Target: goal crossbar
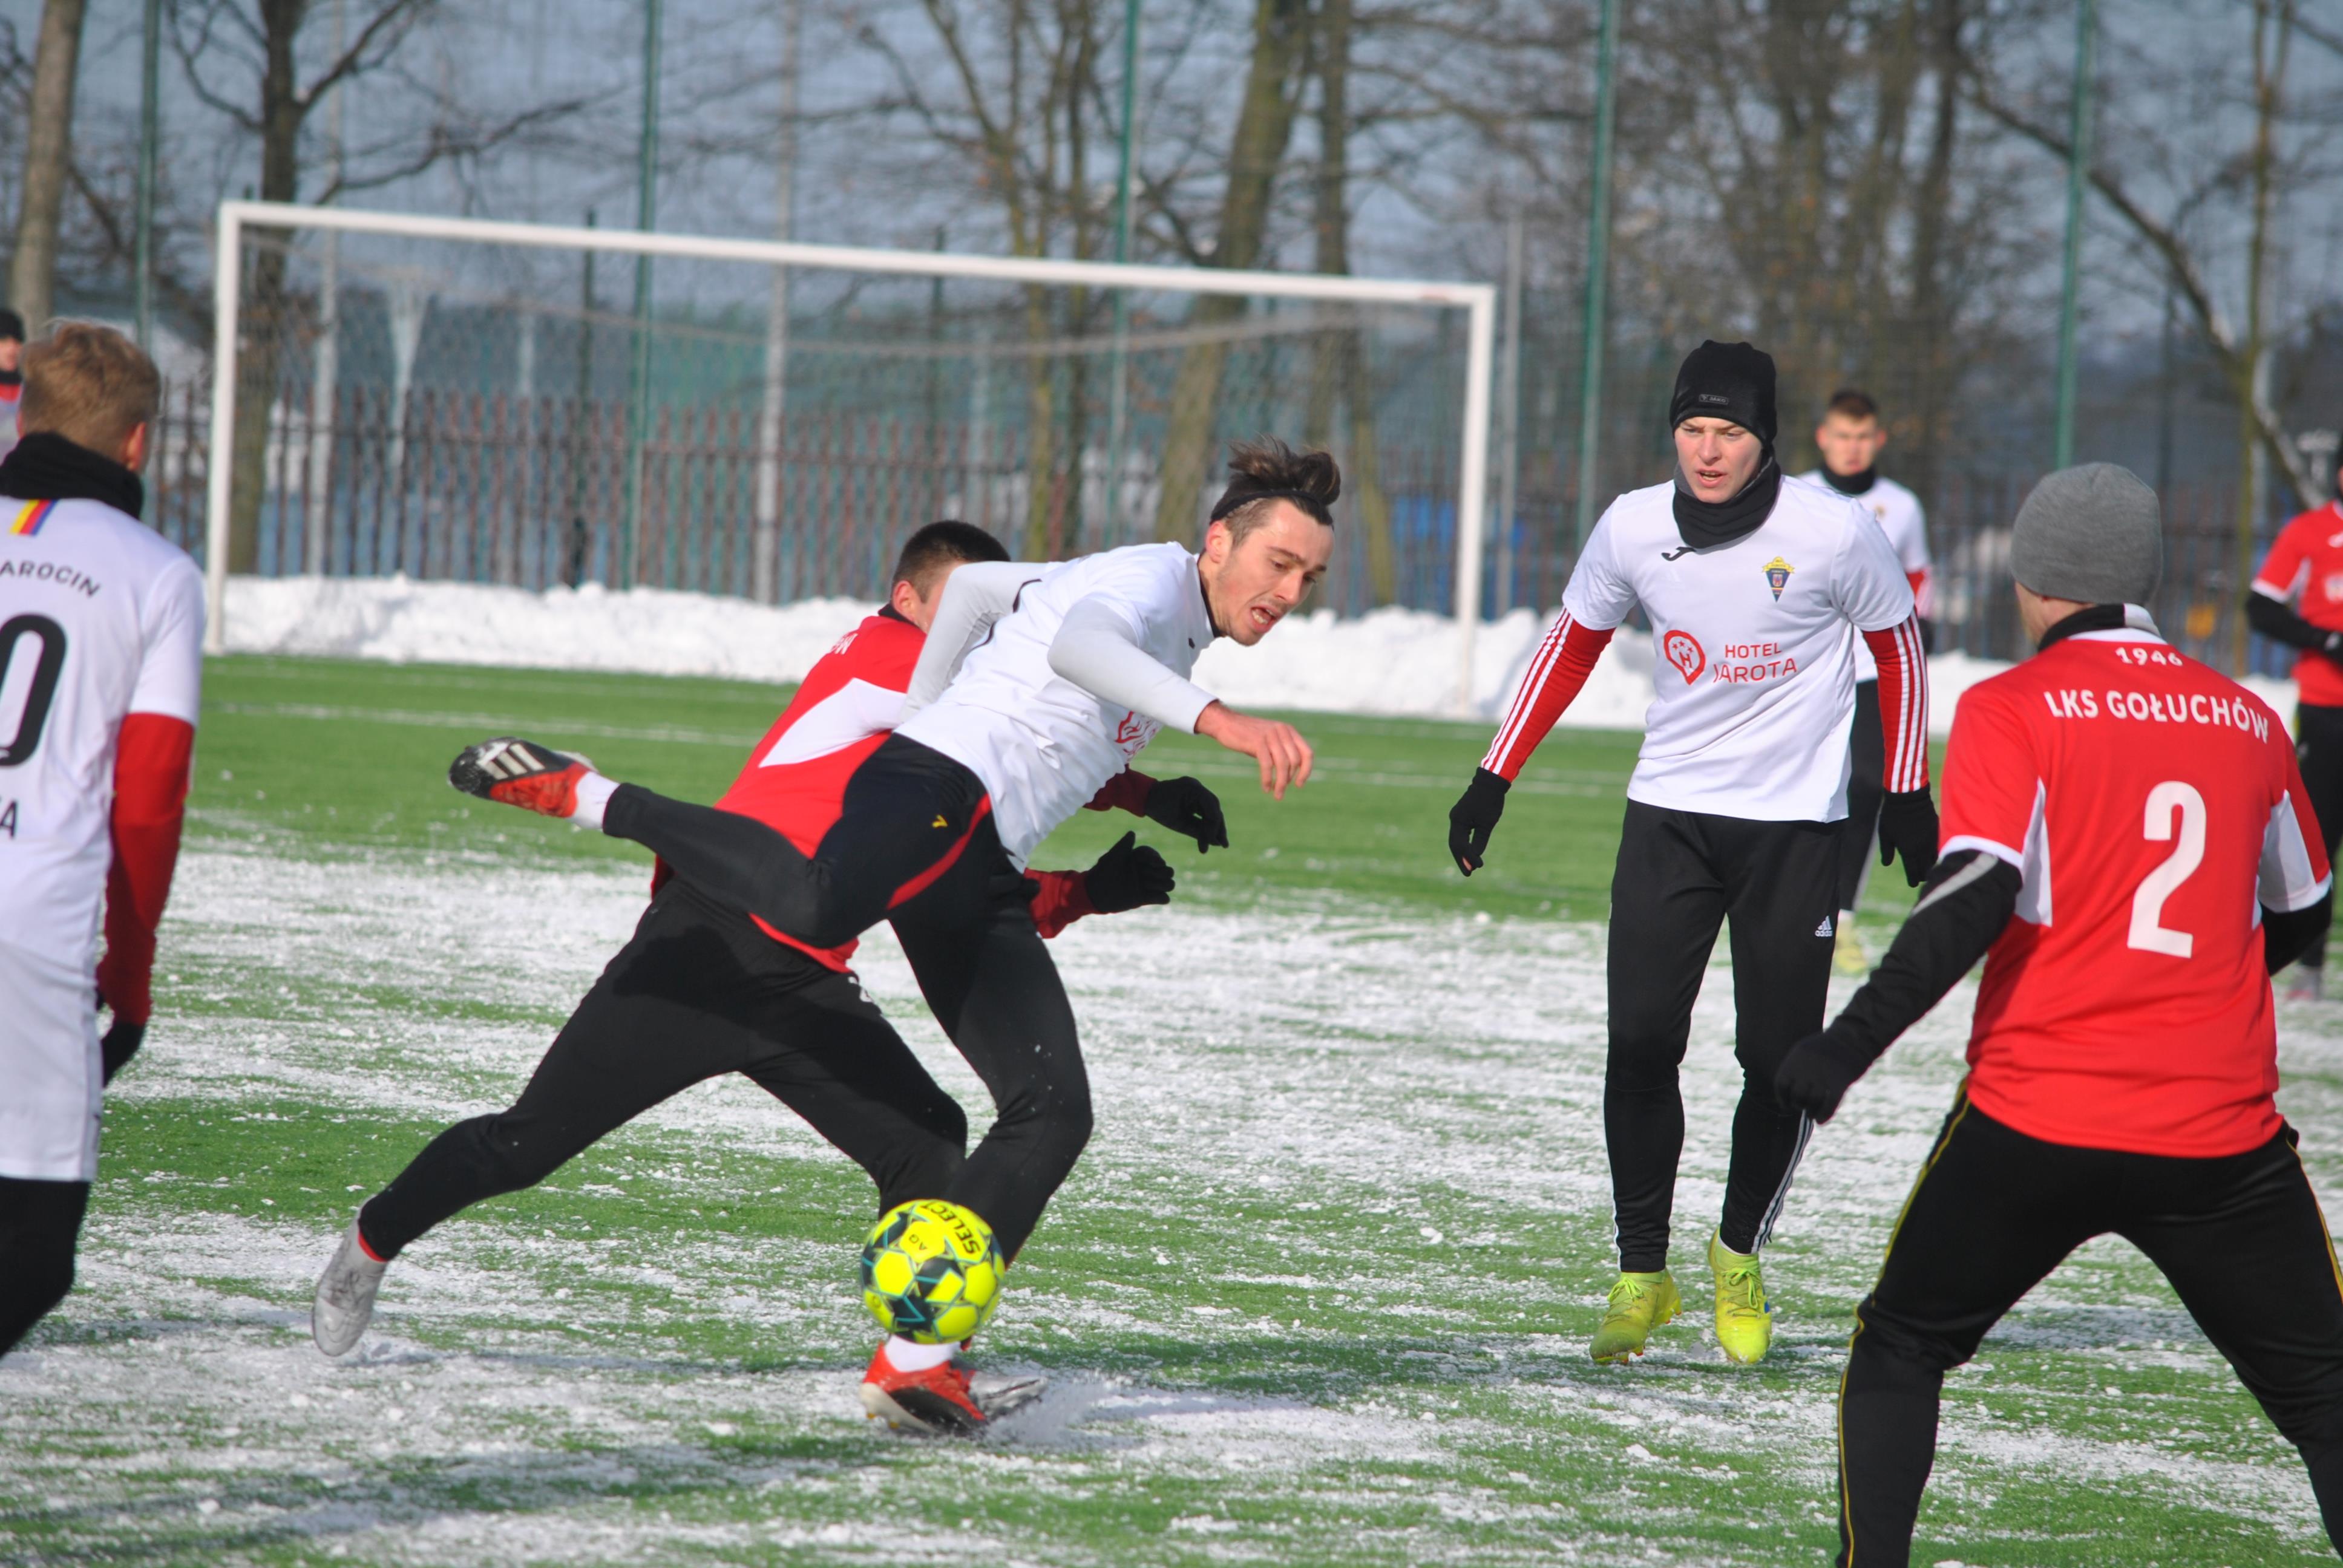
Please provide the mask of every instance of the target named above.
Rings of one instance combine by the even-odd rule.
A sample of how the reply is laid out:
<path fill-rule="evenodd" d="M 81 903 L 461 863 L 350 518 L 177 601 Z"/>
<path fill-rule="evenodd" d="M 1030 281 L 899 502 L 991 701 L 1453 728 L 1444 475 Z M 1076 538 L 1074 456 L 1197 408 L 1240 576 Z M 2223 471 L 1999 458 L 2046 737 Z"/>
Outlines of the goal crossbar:
<path fill-rule="evenodd" d="M 246 229 L 323 230 L 539 248 L 735 261 L 775 266 L 1136 290 L 1418 306 L 1460 309 L 1467 315 L 1467 349 L 1460 435 L 1454 608 L 1459 630 L 1458 708 L 1470 710 L 1484 534 L 1496 288 L 1489 284 L 995 256 L 694 236 L 395 213 L 232 199 L 218 207 L 216 242 L 214 373 L 206 504 L 207 651 L 225 652 L 232 443 L 236 415 L 242 250 Z"/>

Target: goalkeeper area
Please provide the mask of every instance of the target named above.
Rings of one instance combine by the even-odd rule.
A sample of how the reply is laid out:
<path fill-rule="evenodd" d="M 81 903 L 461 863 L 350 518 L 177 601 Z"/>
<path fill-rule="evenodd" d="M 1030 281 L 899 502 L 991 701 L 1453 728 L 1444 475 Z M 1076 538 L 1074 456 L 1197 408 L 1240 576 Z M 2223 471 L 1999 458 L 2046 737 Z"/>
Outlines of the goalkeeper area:
<path fill-rule="evenodd" d="M 165 532 L 200 550 L 211 582 L 209 652 L 234 647 L 230 577 L 397 578 L 518 587 L 679 589 L 778 604 L 831 596 L 880 599 L 896 548 L 922 523 L 954 517 L 991 531 L 1021 559 L 1056 559 L 1154 538 L 1196 542 L 1232 442 L 1268 434 L 1335 453 L 1345 477 L 1341 518 L 1357 547 L 1339 552 L 1318 601 L 1349 616 L 1388 605 L 1452 613 L 1464 634 L 1456 666 L 1462 698 L 1486 589 L 1493 289 L 1485 286 L 768 243 L 230 201 L 219 209 L 207 461 L 166 432 L 158 511 Z M 1508 581 L 1497 602 L 1551 603 L 1560 581 Z"/>
<path fill-rule="evenodd" d="M 1492 863 L 1468 883 L 1445 860 L 1442 814 L 1487 740 L 1485 723 L 1294 715 L 1319 750 L 1319 778 L 1282 807 L 1257 794 L 1248 765 L 1189 737 L 1161 737 L 1139 765 L 1223 789 L 1232 848 L 1201 859 L 1175 840 L 1172 906 L 1082 921 L 1055 942 L 1091 1060 L 1099 1127 L 978 1346 L 988 1369 L 1046 1372 L 1050 1394 L 978 1442 L 910 1440 L 862 1421 L 853 1392 L 872 1338 L 853 1263 L 876 1205 L 861 1174 L 745 1080 L 701 1085 L 614 1135 L 536 1189 L 467 1211 L 399 1260 L 364 1352 L 330 1362 L 309 1342 L 310 1288 L 350 1210 L 450 1120 L 505 1104 L 643 907 L 649 859 L 628 846 L 457 796 L 443 779 L 459 746 L 503 731 L 582 749 L 616 775 L 701 800 L 719 791 L 788 692 L 750 682 L 231 656 L 211 663 L 186 850 L 163 931 L 154 1035 L 114 1089 L 77 1289 L 0 1370 L 0 1562 L 25 1563 L 1356 1564 L 1488 1563 L 1813 1564 L 1834 1543 L 1834 1402 L 1852 1315 L 1958 1081 L 1973 984 L 1965 984 L 1865 1079 L 1815 1141 L 1767 1259 L 1780 1323 L 1769 1361 L 1728 1366 L 1711 1342 L 1699 1246 L 1721 1194 L 1736 1070 L 1725 955 L 1715 959 L 1693 1025 L 1676 1250 L 1688 1312 L 1631 1368 L 1585 1359 L 1614 1263 L 1601 1123 L 1605 897 L 1634 735 L 1557 730 L 1513 793 Z M 1952 1376 L 1916 1562 L 2216 1567 L 2331 1561 L 2301 1466 L 2143 1258 L 2107 1240 L 2073 1257 Z M 2281 1009 L 2281 1103 L 2323 1195 L 2343 1187 L 2343 1026 L 2318 1007 Z M 859 964 L 872 994 L 980 1124 L 985 1094 L 937 1030 L 883 927 Z M 1042 847 L 1037 866 L 1086 865 L 1125 824 L 1089 816 Z M 1912 895 L 1878 879 L 1865 927 L 1883 939 Z"/>

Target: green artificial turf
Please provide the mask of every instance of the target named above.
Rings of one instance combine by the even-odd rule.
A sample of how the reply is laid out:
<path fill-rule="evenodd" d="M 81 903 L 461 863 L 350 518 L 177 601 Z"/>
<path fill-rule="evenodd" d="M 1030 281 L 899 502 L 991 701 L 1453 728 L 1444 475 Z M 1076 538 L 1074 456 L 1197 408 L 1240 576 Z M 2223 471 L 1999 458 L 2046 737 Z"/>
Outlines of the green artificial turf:
<path fill-rule="evenodd" d="M 1832 1541 L 1832 1401 L 1845 1336 L 1909 1178 L 1960 1073 L 1961 998 L 1897 1049 L 1820 1135 L 1768 1260 L 1781 1331 L 1764 1366 L 1726 1366 L 1704 1333 L 1704 1239 L 1736 1081 L 1722 955 L 1694 1022 L 1677 1265 L 1688 1312 L 1634 1368 L 1595 1368 L 1583 1352 L 1611 1275 L 1600 1111 L 1604 905 L 1633 737 L 1557 730 L 1512 797 L 1488 870 L 1467 882 L 1445 860 L 1445 812 L 1486 742 L 1486 726 L 1296 715 L 1320 753 L 1321 779 L 1282 804 L 1262 798 L 1244 762 L 1185 737 L 1159 739 L 1140 766 L 1208 777 L 1228 803 L 1232 848 L 1206 857 L 1141 823 L 1182 869 L 1178 907 L 1082 924 L 1059 944 L 1091 1062 L 1100 1131 L 1012 1278 L 986 1363 L 1046 1372 L 1055 1387 L 1030 1423 L 977 1444 L 908 1441 L 862 1423 L 851 1391 L 873 1339 L 850 1277 L 871 1197 L 862 1176 L 741 1080 L 689 1091 L 552 1177 L 449 1221 L 395 1264 L 367 1352 L 328 1363 L 307 1340 L 307 1285 L 349 1211 L 447 1122 L 504 1105 L 640 905 L 640 850 L 454 795 L 443 770 L 461 744 L 504 730 L 581 748 L 618 776 L 700 799 L 719 792 L 787 693 L 739 683 L 230 658 L 210 666 L 188 854 L 164 936 L 153 1043 L 112 1094 L 78 1292 L 0 1372 L 0 1563 L 1813 1563 Z M 1946 1437 L 1918 1563 L 2245 1565 L 2328 1561 L 2296 1461 L 2137 1254 L 2106 1241 L 2079 1252 L 1948 1385 Z M 2288 1015 L 2288 1108 L 2322 1187 L 2343 1176 L 2343 1054 L 2315 1011 Z M 981 1129 L 982 1091 L 948 1052 L 882 939 L 864 955 L 868 984 Z M 1036 861 L 1080 865 L 1131 820 L 1081 817 Z M 1870 917 L 1883 935 L 1909 893 L 1876 878 Z"/>

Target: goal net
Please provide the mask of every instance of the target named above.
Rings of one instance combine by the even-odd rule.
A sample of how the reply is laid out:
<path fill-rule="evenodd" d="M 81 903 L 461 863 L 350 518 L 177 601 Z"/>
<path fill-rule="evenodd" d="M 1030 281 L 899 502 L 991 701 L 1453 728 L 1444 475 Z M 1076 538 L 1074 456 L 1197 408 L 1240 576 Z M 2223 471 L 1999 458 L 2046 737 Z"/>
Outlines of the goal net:
<path fill-rule="evenodd" d="M 894 552 L 917 526 L 949 516 L 986 527 L 1021 558 L 1054 558 L 1157 538 L 1196 542 L 1232 441 L 1264 433 L 1332 449 L 1345 474 L 1342 540 L 1321 602 L 1351 615 L 1384 603 L 1454 613 L 1469 629 L 1480 613 L 1493 291 L 1487 286 L 1141 266 L 758 242 L 233 202 L 220 207 L 214 358 L 203 517 L 214 649 L 225 648 L 228 575 L 385 577 L 549 587 L 660 588 L 781 602 L 823 596 L 881 597 Z"/>

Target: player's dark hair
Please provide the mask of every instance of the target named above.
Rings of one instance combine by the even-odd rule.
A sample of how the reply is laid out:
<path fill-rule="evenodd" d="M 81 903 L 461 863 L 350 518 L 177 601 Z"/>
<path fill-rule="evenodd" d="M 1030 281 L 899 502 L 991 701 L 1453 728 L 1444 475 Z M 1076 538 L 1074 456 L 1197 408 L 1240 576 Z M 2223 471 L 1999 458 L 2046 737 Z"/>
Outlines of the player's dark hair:
<path fill-rule="evenodd" d="M 1826 415 L 1838 415 L 1852 420 L 1876 419 L 1880 417 L 1877 404 L 1868 394 L 1857 388 L 1849 387 L 1841 388 L 1833 394 L 1826 407 Z"/>
<path fill-rule="evenodd" d="M 963 563 L 1009 561 L 1009 550 L 989 532 L 963 521 L 947 518 L 922 527 L 907 540 L 897 560 L 890 583 L 910 582 L 923 600 L 931 597 L 937 577 L 950 568 Z"/>
<path fill-rule="evenodd" d="M 1332 454 L 1322 451 L 1298 452 L 1275 437 L 1265 436 L 1232 446 L 1229 483 L 1212 510 L 1211 519 L 1227 523 L 1233 543 L 1238 543 L 1267 517 L 1272 501 L 1287 500 L 1324 526 L 1332 527 L 1332 507 L 1342 492 L 1341 470 Z"/>

